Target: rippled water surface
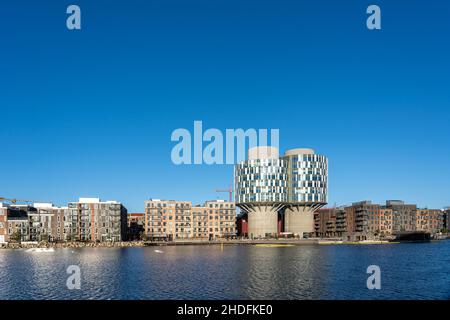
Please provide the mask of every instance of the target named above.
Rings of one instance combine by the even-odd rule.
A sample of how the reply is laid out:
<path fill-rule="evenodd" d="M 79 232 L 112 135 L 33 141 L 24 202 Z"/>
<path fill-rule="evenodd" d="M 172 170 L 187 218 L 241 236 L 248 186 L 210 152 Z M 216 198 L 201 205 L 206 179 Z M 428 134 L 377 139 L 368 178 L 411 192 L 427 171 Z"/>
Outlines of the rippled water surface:
<path fill-rule="evenodd" d="M 0 299 L 450 299 L 450 240 L 425 244 L 410 244 L 375 246 L 307 246 L 280 248 L 264 248 L 252 246 L 224 246 L 223 251 L 220 246 L 191 246 L 161 247 L 162 253 L 155 252 L 156 247 L 112 249 L 108 248 L 58 249 L 52 253 L 32 253 L 25 250 L 0 250 Z M 378 265 L 381 269 L 382 290 L 371 291 L 365 286 L 368 276 L 366 272 L 368 265 Z M 66 268 L 71 265 L 79 265 L 82 274 L 80 290 L 68 290 L 66 284 L 67 277 Z"/>

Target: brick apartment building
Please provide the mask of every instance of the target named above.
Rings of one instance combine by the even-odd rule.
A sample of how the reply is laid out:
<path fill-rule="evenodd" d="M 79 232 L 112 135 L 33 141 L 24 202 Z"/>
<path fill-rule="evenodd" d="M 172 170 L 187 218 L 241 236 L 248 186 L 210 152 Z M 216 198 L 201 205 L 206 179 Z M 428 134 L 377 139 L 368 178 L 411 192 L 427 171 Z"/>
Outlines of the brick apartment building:
<path fill-rule="evenodd" d="M 344 231 L 350 233 L 359 233 L 363 236 L 367 235 L 370 237 L 371 235 L 378 236 L 387 236 L 392 234 L 393 230 L 393 213 L 392 209 L 376 204 L 372 204 L 371 201 L 363 201 L 361 202 L 353 203 L 352 206 L 345 207 L 346 219 L 352 221 L 348 225 L 352 227 Z"/>
<path fill-rule="evenodd" d="M 433 234 L 437 233 L 444 229 L 445 225 L 444 224 L 444 213 L 442 210 L 434 209 L 418 209 L 416 216 L 416 231 L 425 231 L 429 232 Z"/>
<path fill-rule="evenodd" d="M 416 231 L 416 223 L 417 205 L 413 204 L 405 204 L 404 201 L 396 200 L 387 200 L 386 203 L 386 208 L 391 209 L 393 213 L 393 232 L 406 231 Z"/>
<path fill-rule="evenodd" d="M 341 209 L 333 208 L 324 208 L 319 210 L 315 212 L 314 216 L 314 220 L 315 236 L 323 238 L 332 237 L 336 237 L 342 234 L 338 232 L 337 225 L 337 218 Z"/>
<path fill-rule="evenodd" d="M 394 201 L 387 201 L 385 205 L 373 204 L 369 201 L 358 202 L 346 207 L 321 209 L 315 213 L 315 235 L 318 237 L 344 237 L 358 240 L 371 239 L 379 237 L 388 237 L 397 232 L 406 231 L 424 231 L 435 234 L 445 228 L 446 215 L 444 211 L 437 209 L 418 209 L 416 205 L 405 204 L 404 202 L 396 200 Z"/>
<path fill-rule="evenodd" d="M 221 200 L 208 201 L 202 206 L 192 206 L 192 202 L 186 201 L 162 200 L 153 200 L 145 201 L 145 232 L 149 240 L 164 239 L 172 240 L 181 239 L 212 239 L 234 237 L 236 236 L 236 208 L 234 203 L 228 202 Z"/>

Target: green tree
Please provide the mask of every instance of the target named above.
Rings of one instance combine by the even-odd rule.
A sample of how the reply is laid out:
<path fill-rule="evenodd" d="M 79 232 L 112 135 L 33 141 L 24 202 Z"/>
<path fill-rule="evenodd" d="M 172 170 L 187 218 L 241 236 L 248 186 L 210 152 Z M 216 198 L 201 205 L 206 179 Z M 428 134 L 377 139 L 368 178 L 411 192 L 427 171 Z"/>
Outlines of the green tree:
<path fill-rule="evenodd" d="M 10 239 L 14 241 L 19 242 L 22 240 L 22 234 L 20 230 L 19 230 L 15 232 L 10 236 Z"/>
<path fill-rule="evenodd" d="M 147 239 L 147 237 L 144 231 L 141 231 L 139 234 L 139 239 L 143 241 L 146 241 Z"/>

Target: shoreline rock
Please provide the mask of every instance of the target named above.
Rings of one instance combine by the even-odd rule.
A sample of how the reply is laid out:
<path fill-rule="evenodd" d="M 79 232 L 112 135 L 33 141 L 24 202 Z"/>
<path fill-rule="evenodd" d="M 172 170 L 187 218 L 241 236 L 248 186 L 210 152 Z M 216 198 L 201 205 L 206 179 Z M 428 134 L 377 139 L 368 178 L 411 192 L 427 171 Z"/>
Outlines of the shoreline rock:
<path fill-rule="evenodd" d="M 144 241 L 128 242 L 123 242 L 104 242 L 100 243 L 88 242 L 75 242 L 53 243 L 44 242 L 36 243 L 14 243 L 12 242 L 0 244 L 0 249 L 21 249 L 44 248 L 52 248 L 56 249 L 65 248 L 115 248 L 138 247 L 144 247 Z"/>

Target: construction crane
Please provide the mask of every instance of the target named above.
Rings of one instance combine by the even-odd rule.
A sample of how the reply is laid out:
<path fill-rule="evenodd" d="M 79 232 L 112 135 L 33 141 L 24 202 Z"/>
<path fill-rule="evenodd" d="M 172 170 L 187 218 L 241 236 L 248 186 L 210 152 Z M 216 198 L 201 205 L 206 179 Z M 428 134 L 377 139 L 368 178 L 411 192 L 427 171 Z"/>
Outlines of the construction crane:
<path fill-rule="evenodd" d="M 32 203 L 36 201 L 29 200 L 13 199 L 8 198 L 0 197 L 0 202 L 2 201 L 6 201 L 12 203 L 12 204 L 16 204 L 18 202 L 28 203 Z"/>
<path fill-rule="evenodd" d="M 229 193 L 229 202 L 233 202 L 233 193 L 234 191 L 231 185 L 229 188 L 230 189 L 216 189 L 215 191 L 219 193 L 220 192 Z"/>

